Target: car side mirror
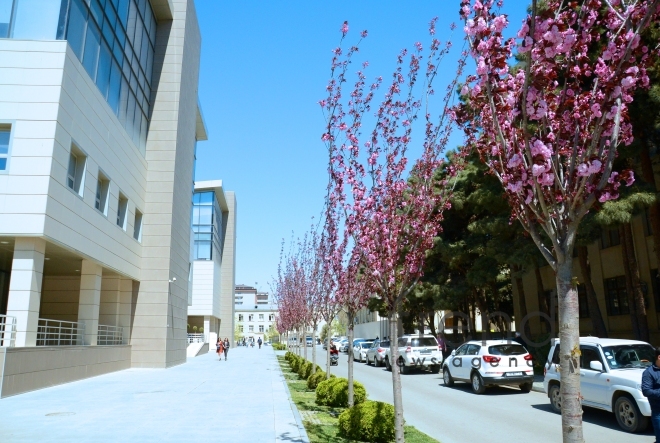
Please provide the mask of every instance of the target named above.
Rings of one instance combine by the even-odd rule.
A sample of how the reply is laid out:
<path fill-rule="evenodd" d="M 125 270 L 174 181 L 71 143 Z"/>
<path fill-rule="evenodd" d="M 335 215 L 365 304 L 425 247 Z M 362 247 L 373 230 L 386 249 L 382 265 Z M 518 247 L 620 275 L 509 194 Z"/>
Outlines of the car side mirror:
<path fill-rule="evenodd" d="M 454 350 L 452 350 L 450 355 L 453 356 L 457 355 L 456 354 L 456 351 Z"/>
<path fill-rule="evenodd" d="M 603 372 L 603 364 L 599 361 L 591 361 L 590 364 L 590 369 L 601 372 Z"/>

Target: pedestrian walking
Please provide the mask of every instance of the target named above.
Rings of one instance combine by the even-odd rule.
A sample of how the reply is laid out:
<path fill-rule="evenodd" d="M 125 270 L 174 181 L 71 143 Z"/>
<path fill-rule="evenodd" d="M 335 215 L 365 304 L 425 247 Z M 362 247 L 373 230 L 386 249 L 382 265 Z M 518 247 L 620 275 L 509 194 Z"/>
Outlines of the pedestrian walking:
<path fill-rule="evenodd" d="M 438 338 L 438 347 L 442 354 L 442 358 L 444 362 L 445 361 L 447 357 L 448 353 L 448 347 L 443 333 L 439 333 Z"/>
<path fill-rule="evenodd" d="M 261 346 L 263 342 L 262 341 L 261 337 L 259 337 L 258 342 L 259 349 L 261 349 Z"/>
<path fill-rule="evenodd" d="M 218 355 L 219 361 L 220 361 L 222 356 L 223 350 L 223 343 L 220 338 L 218 338 L 216 344 L 216 352 Z"/>
<path fill-rule="evenodd" d="M 223 343 L 223 349 L 225 360 L 226 362 L 227 358 L 228 352 L 230 345 L 230 343 L 227 337 L 226 337 Z"/>
<path fill-rule="evenodd" d="M 656 439 L 656 443 L 660 443 L 660 347 L 655 348 L 655 361 L 643 372 L 642 379 L 641 388 L 643 395 L 647 397 L 651 408 L 651 419 L 655 434 Z"/>

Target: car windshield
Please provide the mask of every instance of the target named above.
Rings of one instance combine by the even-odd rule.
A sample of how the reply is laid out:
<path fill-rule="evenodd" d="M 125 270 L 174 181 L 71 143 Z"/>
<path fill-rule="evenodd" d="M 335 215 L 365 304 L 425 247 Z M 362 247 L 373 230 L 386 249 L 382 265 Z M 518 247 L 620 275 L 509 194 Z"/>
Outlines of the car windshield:
<path fill-rule="evenodd" d="M 624 345 L 604 347 L 603 350 L 607 363 L 611 369 L 634 368 L 645 368 L 650 366 L 655 360 L 655 351 L 652 346 L 644 344 L 632 344 L 630 345 Z"/>
<path fill-rule="evenodd" d="M 521 345 L 517 344 L 503 344 L 501 345 L 494 345 L 488 347 L 488 353 L 492 355 L 501 355 L 506 356 L 527 354 L 527 350 Z"/>
<path fill-rule="evenodd" d="M 387 341 L 381 341 L 380 343 L 380 347 L 383 348 L 389 348 L 390 344 L 389 340 L 385 340 Z"/>
<path fill-rule="evenodd" d="M 363 349 L 367 349 L 370 348 L 373 342 L 361 342 L 360 345 Z"/>
<path fill-rule="evenodd" d="M 436 339 L 432 337 L 423 337 L 421 338 L 412 338 L 411 341 L 411 346 L 414 347 L 437 347 L 438 345 Z"/>

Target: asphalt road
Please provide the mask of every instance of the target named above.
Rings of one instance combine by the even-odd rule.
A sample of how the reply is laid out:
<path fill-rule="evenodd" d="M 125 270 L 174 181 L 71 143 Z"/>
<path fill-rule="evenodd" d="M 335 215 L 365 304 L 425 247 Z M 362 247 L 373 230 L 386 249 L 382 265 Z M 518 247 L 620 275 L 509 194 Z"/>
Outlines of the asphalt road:
<path fill-rule="evenodd" d="M 537 392 L 523 393 L 518 389 L 504 387 L 488 388 L 484 395 L 475 395 L 467 383 L 457 383 L 451 388 L 444 386 L 441 374 L 436 375 L 426 371 L 416 370 L 407 375 L 402 375 L 404 414 L 407 423 L 445 443 L 461 443 L 479 441 L 494 443 L 515 442 L 556 443 L 561 442 L 561 416 L 551 411 L 547 395 Z M 589 443 L 654 443 L 651 427 L 643 434 L 629 434 L 620 430 L 612 413 L 585 407 L 583 416 L 585 440 Z M 362 363 L 354 362 L 354 377 L 365 386 L 369 399 L 393 403 L 391 373 L 382 368 L 376 368 Z M 341 353 L 338 366 L 332 367 L 331 373 L 343 377 L 347 376 L 347 355 Z M 321 366 L 325 368 L 325 352 L 318 346 L 317 357 Z"/>

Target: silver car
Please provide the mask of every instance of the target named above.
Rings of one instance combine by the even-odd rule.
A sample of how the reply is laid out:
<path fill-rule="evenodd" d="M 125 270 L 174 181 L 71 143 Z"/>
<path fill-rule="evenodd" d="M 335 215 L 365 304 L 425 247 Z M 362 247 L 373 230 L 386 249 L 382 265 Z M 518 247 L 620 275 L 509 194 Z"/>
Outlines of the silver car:
<path fill-rule="evenodd" d="M 360 341 L 353 349 L 353 359 L 361 362 L 366 361 L 366 354 L 368 349 L 371 348 L 373 341 Z"/>
<path fill-rule="evenodd" d="M 372 364 L 376 367 L 384 366 L 384 361 L 387 349 L 389 349 L 389 340 L 380 340 L 376 339 L 373 343 L 371 347 L 367 350 L 366 357 L 366 365 Z"/>

